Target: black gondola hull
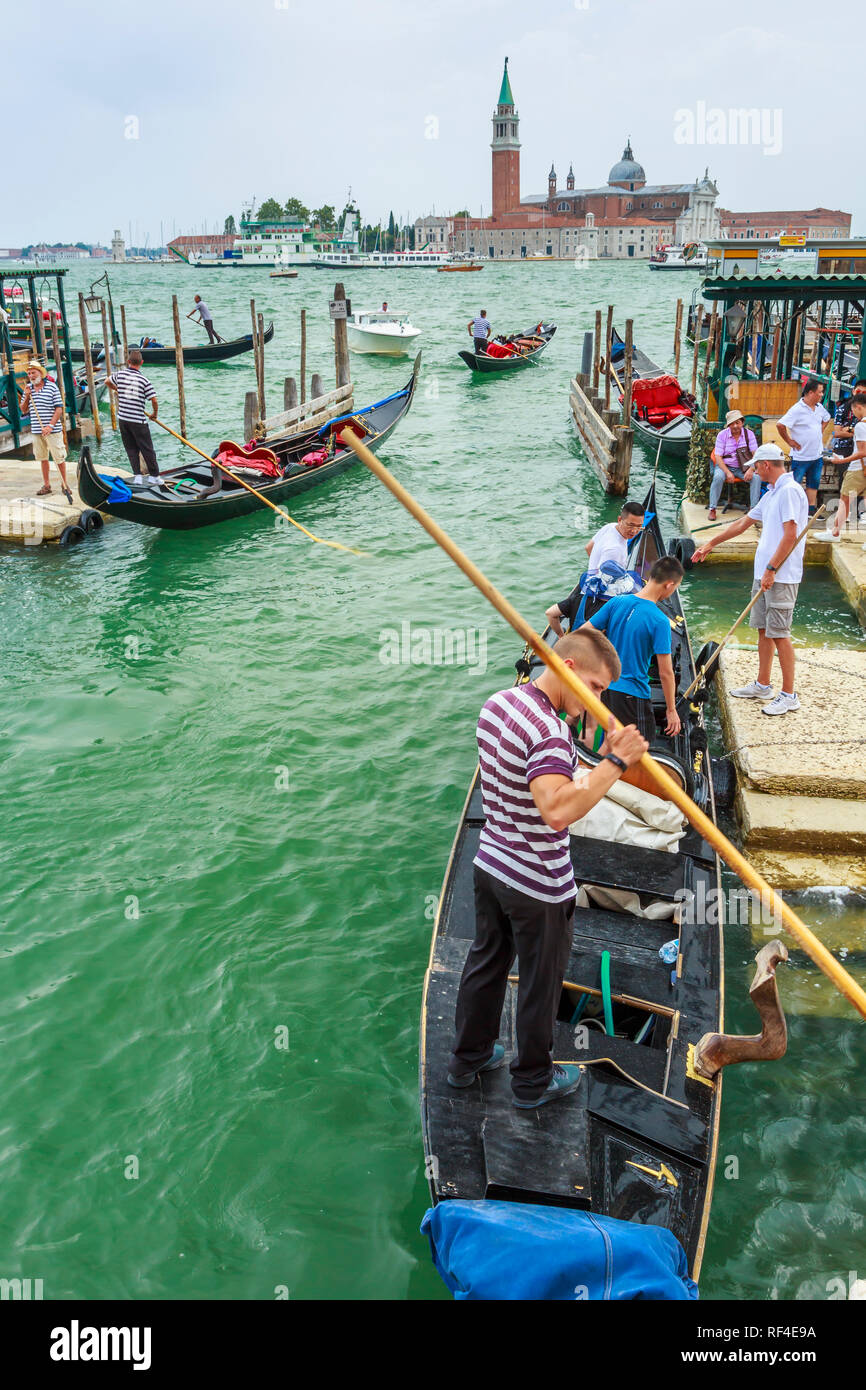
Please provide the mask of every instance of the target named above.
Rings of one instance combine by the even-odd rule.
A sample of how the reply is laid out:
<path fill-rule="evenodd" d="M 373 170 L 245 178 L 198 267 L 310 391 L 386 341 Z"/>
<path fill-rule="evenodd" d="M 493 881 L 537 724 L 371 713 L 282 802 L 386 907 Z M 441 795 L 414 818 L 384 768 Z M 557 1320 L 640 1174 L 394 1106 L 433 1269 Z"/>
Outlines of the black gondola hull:
<path fill-rule="evenodd" d="M 184 365 L 226 360 L 253 350 L 253 341 L 252 334 L 246 334 L 236 339 L 212 344 L 184 346 L 183 353 Z M 139 348 L 144 365 L 176 365 L 176 351 L 174 347 L 162 347 L 158 348 Z M 81 362 L 85 360 L 84 348 L 73 347 L 70 352 L 71 361 Z M 269 342 L 274 336 L 274 326 L 272 321 L 264 331 L 264 341 Z M 129 347 L 137 347 L 136 343 L 130 343 Z"/>
<path fill-rule="evenodd" d="M 545 325 L 543 331 L 536 334 L 533 330 L 526 333 L 513 335 L 515 337 L 528 337 L 537 336 L 544 339 L 535 350 L 515 357 L 493 357 L 486 353 L 477 353 L 467 350 L 460 350 L 458 355 L 471 370 L 481 373 L 493 373 L 516 370 L 537 360 L 548 345 L 556 331 L 555 325 Z"/>
<path fill-rule="evenodd" d="M 638 917 L 612 907 L 579 907 L 575 914 L 572 946 L 554 1038 L 553 1060 L 585 1065 L 581 1085 L 576 1094 L 533 1111 L 514 1110 L 507 1067 L 481 1076 L 468 1090 L 455 1092 L 446 1081 L 459 979 L 474 935 L 473 863 L 484 818 L 477 772 L 462 814 L 442 890 L 424 988 L 420 1056 L 422 1130 L 432 1200 L 488 1199 L 584 1209 L 640 1224 L 664 1225 L 683 1245 L 693 1277 L 699 1274 L 708 1220 L 718 1137 L 721 1078 L 709 1084 L 689 1076 L 689 1050 L 704 1033 L 722 1030 L 723 935 L 719 926 Z M 577 883 L 633 892 L 643 901 L 675 905 L 691 894 L 704 903 L 720 890 L 719 863 L 712 848 L 690 829 L 675 853 L 583 837 L 570 839 Z M 618 1020 L 653 1018 L 648 1042 L 574 1026 L 575 984 L 599 992 L 601 951 L 611 956 L 611 988 Z M 660 735 L 652 750 L 683 768 L 683 783 L 712 814 L 712 793 L 702 767 L 706 754 L 702 717 L 681 701 L 680 712 L 690 722 L 675 741 Z M 677 595 L 665 609 L 675 626 L 674 656 L 679 692 L 685 689 L 695 666 Z M 509 983 L 499 1034 L 509 1057 L 516 1051 L 516 983 Z M 673 969 L 658 958 L 659 947 L 678 934 L 681 958 Z M 647 563 L 665 552 L 656 518 L 644 553 Z"/>

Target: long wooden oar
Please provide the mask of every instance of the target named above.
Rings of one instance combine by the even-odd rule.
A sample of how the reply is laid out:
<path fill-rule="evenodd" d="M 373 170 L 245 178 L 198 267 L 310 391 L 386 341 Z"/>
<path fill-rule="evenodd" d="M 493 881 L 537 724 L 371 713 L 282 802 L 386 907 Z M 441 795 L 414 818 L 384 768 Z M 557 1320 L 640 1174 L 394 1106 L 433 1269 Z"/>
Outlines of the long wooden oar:
<path fill-rule="evenodd" d="M 763 591 L 759 588 L 758 592 L 753 596 L 749 603 L 740 614 L 719 645 L 700 669 L 691 683 L 681 698 L 686 699 L 690 697 L 718 659 L 723 649 L 727 643 L 758 601 Z M 812 525 L 826 508 L 826 504 L 822 504 L 808 521 L 806 526 L 797 537 L 785 559 L 791 555 L 807 534 Z"/>
<path fill-rule="evenodd" d="M 738 876 L 770 905 L 799 944 L 864 1018 L 866 1014 L 866 993 L 782 898 L 760 875 L 711 820 L 647 752 L 640 761 L 661 796 L 675 803 L 694 827 Z M 452 559 L 491 604 L 604 727 L 610 727 L 611 713 L 576 674 L 556 654 L 412 496 L 388 471 L 368 448 L 346 431 L 338 436 L 380 480 Z"/>
<path fill-rule="evenodd" d="M 296 521 L 284 510 L 276 505 L 230 469 L 223 463 L 204 452 L 183 436 L 169 427 L 160 418 L 155 418 L 154 422 L 202 457 L 211 465 L 218 468 L 276 513 L 288 521 L 314 542 L 336 549 L 361 556 L 367 553 L 335 542 L 320 538 Z"/>

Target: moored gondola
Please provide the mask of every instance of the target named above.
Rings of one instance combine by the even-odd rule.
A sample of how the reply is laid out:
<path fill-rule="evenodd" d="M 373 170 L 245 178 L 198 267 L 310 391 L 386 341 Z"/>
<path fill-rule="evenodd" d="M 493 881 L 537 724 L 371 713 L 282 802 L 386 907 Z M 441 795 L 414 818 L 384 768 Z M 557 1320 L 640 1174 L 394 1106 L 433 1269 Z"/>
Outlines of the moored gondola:
<path fill-rule="evenodd" d="M 661 447 L 661 452 L 680 457 L 687 456 L 697 404 L 693 396 L 686 392 L 676 377 L 663 369 L 638 348 L 634 346 L 632 356 L 632 426 L 640 438 L 655 452 Z M 613 328 L 611 344 L 611 363 L 621 376 L 626 345 Z M 619 398 L 622 405 L 622 391 Z"/>
<path fill-rule="evenodd" d="M 227 360 L 254 349 L 252 333 L 225 342 L 183 346 L 184 365 Z M 176 351 L 174 346 L 145 347 L 130 342 L 129 347 L 139 347 L 144 365 L 176 365 Z M 104 361 L 104 348 L 102 343 L 93 343 L 90 350 L 93 361 L 101 365 Z M 73 347 L 70 351 L 71 361 L 82 362 L 86 359 L 83 347 Z M 274 336 L 274 325 L 271 321 L 264 331 L 264 341 L 269 342 Z"/>
<path fill-rule="evenodd" d="M 204 459 L 195 458 L 186 466 L 168 470 L 146 486 L 129 486 L 129 479 L 97 473 L 88 447 L 82 450 L 78 472 L 78 492 L 86 505 L 145 526 L 179 530 L 195 529 L 245 515 L 263 508 L 267 504 L 224 474 L 218 491 L 203 496 L 212 484 L 212 469 Z M 269 501 L 277 505 L 340 474 L 356 463 L 356 455 L 336 439 L 340 429 L 351 426 L 376 453 L 411 407 L 420 365 L 419 353 L 409 382 L 399 391 L 369 406 L 331 420 L 316 430 L 261 440 L 257 449 L 270 451 L 276 463 L 265 462 L 263 472 L 255 472 L 255 458 L 245 460 L 238 450 L 229 465 Z"/>
<path fill-rule="evenodd" d="M 580 893 L 554 1037 L 553 1059 L 583 1066 L 582 1082 L 574 1095 L 528 1112 L 513 1108 L 507 1068 L 480 1075 L 468 1089 L 456 1091 L 446 1081 L 460 975 L 474 934 L 473 862 L 484 817 L 477 773 L 463 811 L 441 894 L 424 988 L 420 1062 L 422 1125 L 433 1209 L 425 1221 L 441 1272 L 475 1297 L 521 1297 L 492 1289 L 527 1289 L 527 1269 L 508 1264 L 519 1249 L 528 1264 L 564 1248 L 572 1269 L 582 1239 L 602 1239 L 598 1219 L 614 1218 L 614 1233 L 625 1229 L 640 1258 L 661 1235 L 640 1228 L 664 1227 L 686 1252 L 677 1267 L 677 1247 L 666 1237 L 671 1264 L 665 1292 L 616 1289 L 595 1293 L 533 1294 L 560 1297 L 687 1297 L 700 1269 L 709 1215 L 719 1123 L 720 1077 L 708 1081 L 693 1072 L 693 1049 L 704 1035 L 722 1029 L 723 959 L 721 926 L 691 911 L 689 905 L 720 892 L 719 863 L 714 850 L 682 821 L 676 808 L 632 786 L 623 788 L 637 819 L 666 819 L 669 836 L 664 848 L 633 826 L 614 838 L 593 813 L 572 830 L 571 853 Z M 670 620 L 682 731 L 673 739 L 663 733 L 664 698 L 657 676 L 651 680 L 658 732 L 650 750 L 709 816 L 715 811 L 701 706 L 681 699 L 696 670 L 682 609 L 676 593 L 661 606 Z M 665 551 L 651 488 L 644 529 L 633 545 L 629 566 L 644 574 Z M 499 1035 L 509 1061 L 515 1050 L 516 979 L 509 980 Z M 538 658 L 518 665 L 521 680 L 532 677 Z M 678 937 L 670 962 L 658 952 Z M 580 760 L 591 764 L 595 756 L 576 743 Z M 531 1231 L 541 1223 L 545 1233 L 533 1247 Z M 587 1220 L 584 1236 L 575 1225 Z"/>
<path fill-rule="evenodd" d="M 491 341 L 485 354 L 462 349 L 458 354 L 468 367 L 475 371 L 484 373 L 514 370 L 537 360 L 556 332 L 556 324 L 541 323 L 524 333 L 497 337 Z"/>

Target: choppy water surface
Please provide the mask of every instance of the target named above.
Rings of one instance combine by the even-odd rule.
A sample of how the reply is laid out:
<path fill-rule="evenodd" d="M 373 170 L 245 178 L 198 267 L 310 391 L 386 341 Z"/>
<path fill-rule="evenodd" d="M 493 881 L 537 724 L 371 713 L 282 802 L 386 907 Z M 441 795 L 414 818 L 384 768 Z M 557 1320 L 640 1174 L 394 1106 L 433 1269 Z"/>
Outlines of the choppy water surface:
<path fill-rule="evenodd" d="M 166 534 L 114 523 L 78 549 L 2 552 L 3 925 L 0 985 L 5 1100 L 0 1112 L 0 1276 L 43 1278 L 46 1297 L 272 1298 L 279 1285 L 296 1297 L 445 1297 L 416 1230 L 425 1206 L 416 1083 L 419 999 L 435 900 L 473 763 L 474 715 L 489 691 L 510 682 L 516 640 L 372 477 L 359 469 L 295 502 L 294 515 L 320 535 L 364 548 L 365 559 L 314 546 L 261 515 L 194 533 Z M 569 427 L 568 385 L 597 305 L 634 313 L 636 341 L 668 364 L 676 295 L 690 293 L 694 278 L 651 276 L 643 266 L 491 266 L 472 278 L 407 272 L 355 277 L 348 289 L 356 305 L 407 307 L 423 331 L 424 367 L 415 407 L 383 455 L 400 478 L 531 619 L 574 585 L 588 535 L 617 509 L 603 495 Z M 826 1297 L 828 1280 L 863 1266 L 864 1151 L 862 1031 L 803 956 L 791 953 L 797 1008 L 785 1061 L 727 1076 L 717 1191 L 703 1280 L 704 1297 Z M 131 337 L 147 332 L 170 341 L 171 292 L 204 294 L 225 337 L 247 330 L 250 296 L 277 327 L 267 358 L 269 408 L 280 409 L 283 377 L 298 370 L 298 310 L 308 308 L 310 368 L 333 380 L 327 305 L 333 282 L 310 270 L 287 282 L 256 273 L 128 266 L 111 271 L 116 303 L 126 303 Z M 484 304 L 497 331 L 553 318 L 561 327 L 539 366 L 511 379 L 474 381 L 457 358 L 468 318 Z M 187 368 L 188 433 L 205 447 L 242 432 L 243 393 L 253 386 L 252 362 Z M 685 601 L 696 639 L 721 633 L 746 600 L 748 573 L 718 568 L 687 580 Z M 471 631 L 473 666 L 390 664 L 393 634 L 406 624 Z M 861 640 L 840 590 L 811 570 L 800 607 L 798 637 L 835 644 Z M 863 947 L 864 903 L 824 893 L 807 901 L 803 911 L 854 958 Z M 744 927 L 730 929 L 727 950 L 728 1021 L 752 1031 L 746 988 L 754 949 Z M 409 364 L 353 358 L 358 402 L 378 399 L 406 381 Z M 674 529 L 682 465 L 661 466 L 659 505 L 668 534 Z M 150 369 L 166 420 L 176 425 L 174 370 Z M 182 460 L 182 447 L 162 434 L 155 441 L 164 466 Z M 636 451 L 633 493 L 646 489 L 653 462 Z M 110 432 L 99 460 L 109 469 L 127 465 Z M 94 272 L 77 266 L 68 274 L 70 301 Z"/>

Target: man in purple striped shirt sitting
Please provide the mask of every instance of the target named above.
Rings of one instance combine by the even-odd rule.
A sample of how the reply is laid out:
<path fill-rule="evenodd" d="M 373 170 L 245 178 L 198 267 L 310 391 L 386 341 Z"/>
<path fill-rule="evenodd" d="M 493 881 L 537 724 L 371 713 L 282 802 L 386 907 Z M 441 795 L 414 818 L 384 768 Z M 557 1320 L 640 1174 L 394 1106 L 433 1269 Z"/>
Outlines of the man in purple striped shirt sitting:
<path fill-rule="evenodd" d="M 570 949 L 577 888 L 570 856 L 568 827 L 595 807 L 620 775 L 646 752 L 649 745 L 633 725 L 615 732 L 612 717 L 599 765 L 575 778 L 576 756 L 571 733 L 559 713 L 578 719 L 585 713 L 579 700 L 547 666 L 536 681 L 497 692 L 483 706 L 477 728 L 483 809 L 486 817 L 474 863 L 476 934 L 465 964 L 456 1006 L 456 1037 L 449 1065 L 448 1083 L 459 1090 L 472 1085 L 478 1073 L 503 1066 L 506 1050 L 497 1040 L 511 962 L 518 956 L 517 1054 L 511 1064 L 513 1104 L 528 1110 L 576 1090 L 582 1075 L 578 1066 L 553 1066 L 551 1055 L 554 1025 Z M 560 638 L 553 649 L 598 697 L 620 674 L 620 662 L 613 644 L 599 631 L 584 629 Z"/>

